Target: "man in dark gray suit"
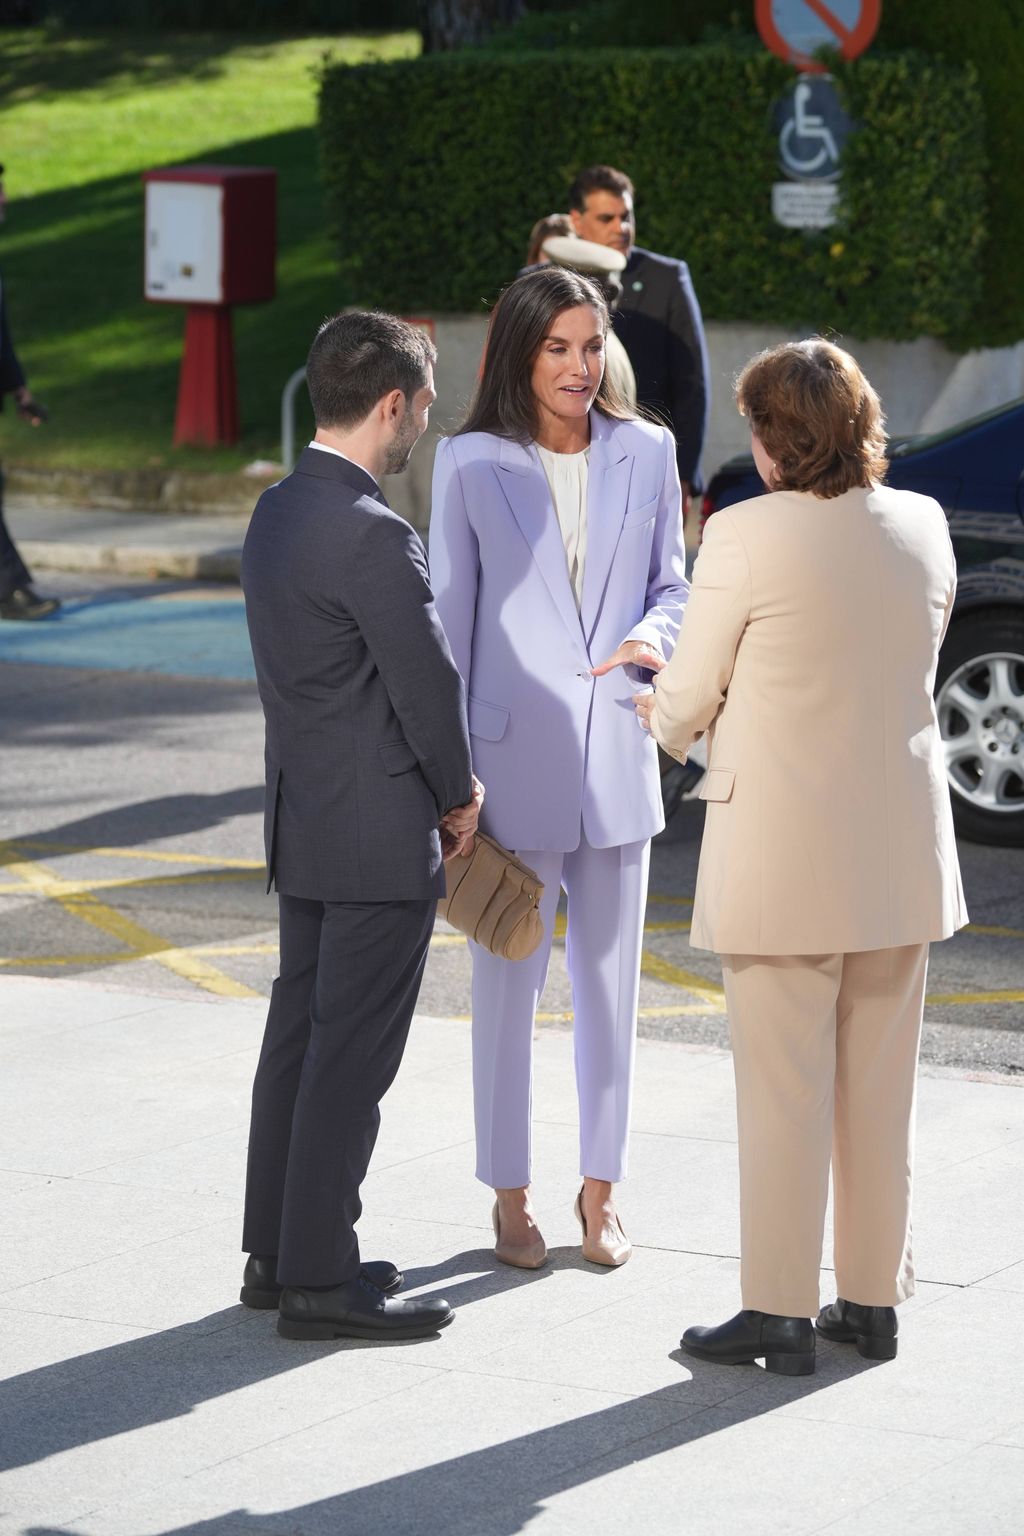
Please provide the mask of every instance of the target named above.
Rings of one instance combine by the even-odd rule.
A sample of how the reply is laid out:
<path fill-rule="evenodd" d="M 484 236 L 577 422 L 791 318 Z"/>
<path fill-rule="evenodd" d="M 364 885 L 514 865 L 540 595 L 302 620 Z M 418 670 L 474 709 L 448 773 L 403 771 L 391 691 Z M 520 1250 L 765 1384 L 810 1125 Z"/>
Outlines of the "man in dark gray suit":
<path fill-rule="evenodd" d="M 378 1131 L 380 1101 L 398 1071 L 425 964 L 438 896 L 444 893 L 443 855 L 470 846 L 483 793 L 472 777 L 463 688 L 434 608 L 423 545 L 411 527 L 389 509 L 377 481 L 404 469 L 433 402 L 433 346 L 422 332 L 387 314 L 354 313 L 325 321 L 312 344 L 306 374 L 318 431 L 291 474 L 260 496 L 245 541 L 241 568 L 248 624 L 266 722 L 266 858 L 280 906 L 280 961 L 253 1091 L 243 1242 L 249 1255 L 240 1299 L 249 1306 L 280 1308 L 278 1331 L 288 1338 L 411 1337 L 434 1332 L 454 1316 L 444 1299 L 393 1300 L 403 1278 L 390 1262 L 362 1264 L 354 1228 L 361 1210 L 359 1191 Z"/>

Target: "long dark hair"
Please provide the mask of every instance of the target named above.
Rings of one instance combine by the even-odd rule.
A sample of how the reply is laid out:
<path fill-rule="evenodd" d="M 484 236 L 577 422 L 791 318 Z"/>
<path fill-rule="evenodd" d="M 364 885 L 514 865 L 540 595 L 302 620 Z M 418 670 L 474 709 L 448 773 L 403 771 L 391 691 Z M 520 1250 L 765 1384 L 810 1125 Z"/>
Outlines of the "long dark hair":
<path fill-rule="evenodd" d="M 598 310 L 605 335 L 609 326 L 609 312 L 601 293 L 589 279 L 570 270 L 551 266 L 521 275 L 502 292 L 492 312 L 488 330 L 482 370 L 474 400 L 459 433 L 482 431 L 524 443 L 535 438 L 538 424 L 537 406 L 531 383 L 532 366 L 556 315 L 565 310 L 585 305 Z M 606 369 L 593 406 L 616 420 L 637 420 L 637 415 L 612 383 Z"/>

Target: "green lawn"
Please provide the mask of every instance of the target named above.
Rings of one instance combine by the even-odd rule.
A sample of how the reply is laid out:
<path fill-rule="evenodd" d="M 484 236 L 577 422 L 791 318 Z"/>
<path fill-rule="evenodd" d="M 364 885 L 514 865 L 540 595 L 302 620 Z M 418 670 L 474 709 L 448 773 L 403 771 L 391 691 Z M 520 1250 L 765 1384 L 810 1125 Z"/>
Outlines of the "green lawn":
<path fill-rule="evenodd" d="M 287 375 L 301 363 L 319 319 L 354 297 L 341 293 L 324 221 L 315 131 L 317 68 L 325 53 L 350 62 L 409 56 L 419 49 L 418 35 L 282 38 L 201 35 L 141 38 L 109 33 L 78 37 L 0 28 L 0 158 L 6 166 L 7 222 L 0 230 L 0 262 L 15 341 L 31 385 L 52 411 L 50 424 L 36 431 L 24 427 L 9 408 L 0 420 L 0 454 L 10 462 L 112 468 L 167 465 L 182 468 L 234 469 L 254 458 L 277 456 L 279 395 Z M 244 440 L 236 450 L 172 450 L 171 442 L 184 309 L 147 303 L 142 299 L 143 197 L 141 170 L 191 160 L 269 165 L 278 169 L 278 295 L 273 304 L 240 308 L 233 312 Z"/>

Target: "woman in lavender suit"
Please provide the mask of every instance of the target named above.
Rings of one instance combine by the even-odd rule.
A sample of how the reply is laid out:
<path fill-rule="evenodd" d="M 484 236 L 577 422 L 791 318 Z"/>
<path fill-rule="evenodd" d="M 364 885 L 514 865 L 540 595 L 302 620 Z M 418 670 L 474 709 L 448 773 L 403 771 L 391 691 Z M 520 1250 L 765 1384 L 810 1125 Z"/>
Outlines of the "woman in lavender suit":
<path fill-rule="evenodd" d="M 487 788 L 481 826 L 535 870 L 546 885 L 542 906 L 545 940 L 531 959 L 509 963 L 473 945 L 473 1060 L 478 1178 L 496 1191 L 493 1219 L 498 1259 L 532 1269 L 547 1255 L 530 1205 L 532 1041 L 536 1008 L 543 992 L 560 887 L 568 893 L 567 957 L 572 986 L 583 1187 L 576 1203 L 586 1258 L 609 1266 L 625 1262 L 631 1249 L 615 1210 L 612 1186 L 625 1175 L 649 841 L 664 826 L 656 747 L 635 722 L 633 694 L 671 655 L 686 599 L 680 494 L 673 439 L 666 429 L 635 418 L 604 375 L 607 308 L 593 284 L 568 270 L 546 268 L 526 274 L 507 287 L 493 312 L 478 394 L 463 429 L 439 446 L 434 470 L 430 556 L 436 605 L 467 687 L 474 769 Z"/>

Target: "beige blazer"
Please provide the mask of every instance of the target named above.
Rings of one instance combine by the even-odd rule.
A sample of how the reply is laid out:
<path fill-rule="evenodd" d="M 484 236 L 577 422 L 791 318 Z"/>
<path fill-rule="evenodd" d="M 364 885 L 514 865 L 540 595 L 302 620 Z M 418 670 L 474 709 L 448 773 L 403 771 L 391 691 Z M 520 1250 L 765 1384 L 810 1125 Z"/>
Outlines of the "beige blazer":
<path fill-rule="evenodd" d="M 711 752 L 702 797 L 708 802 L 690 942 L 694 947 L 735 954 L 821 954 L 893 947 L 946 938 L 967 921 L 939 731 L 932 697 L 938 652 L 955 597 L 955 565 L 945 517 L 938 503 L 919 494 L 880 487 L 824 500 L 808 493 L 778 492 L 727 508 L 708 521 L 676 650 L 657 682 L 651 730 L 662 745 L 679 757 L 707 730 Z"/>

